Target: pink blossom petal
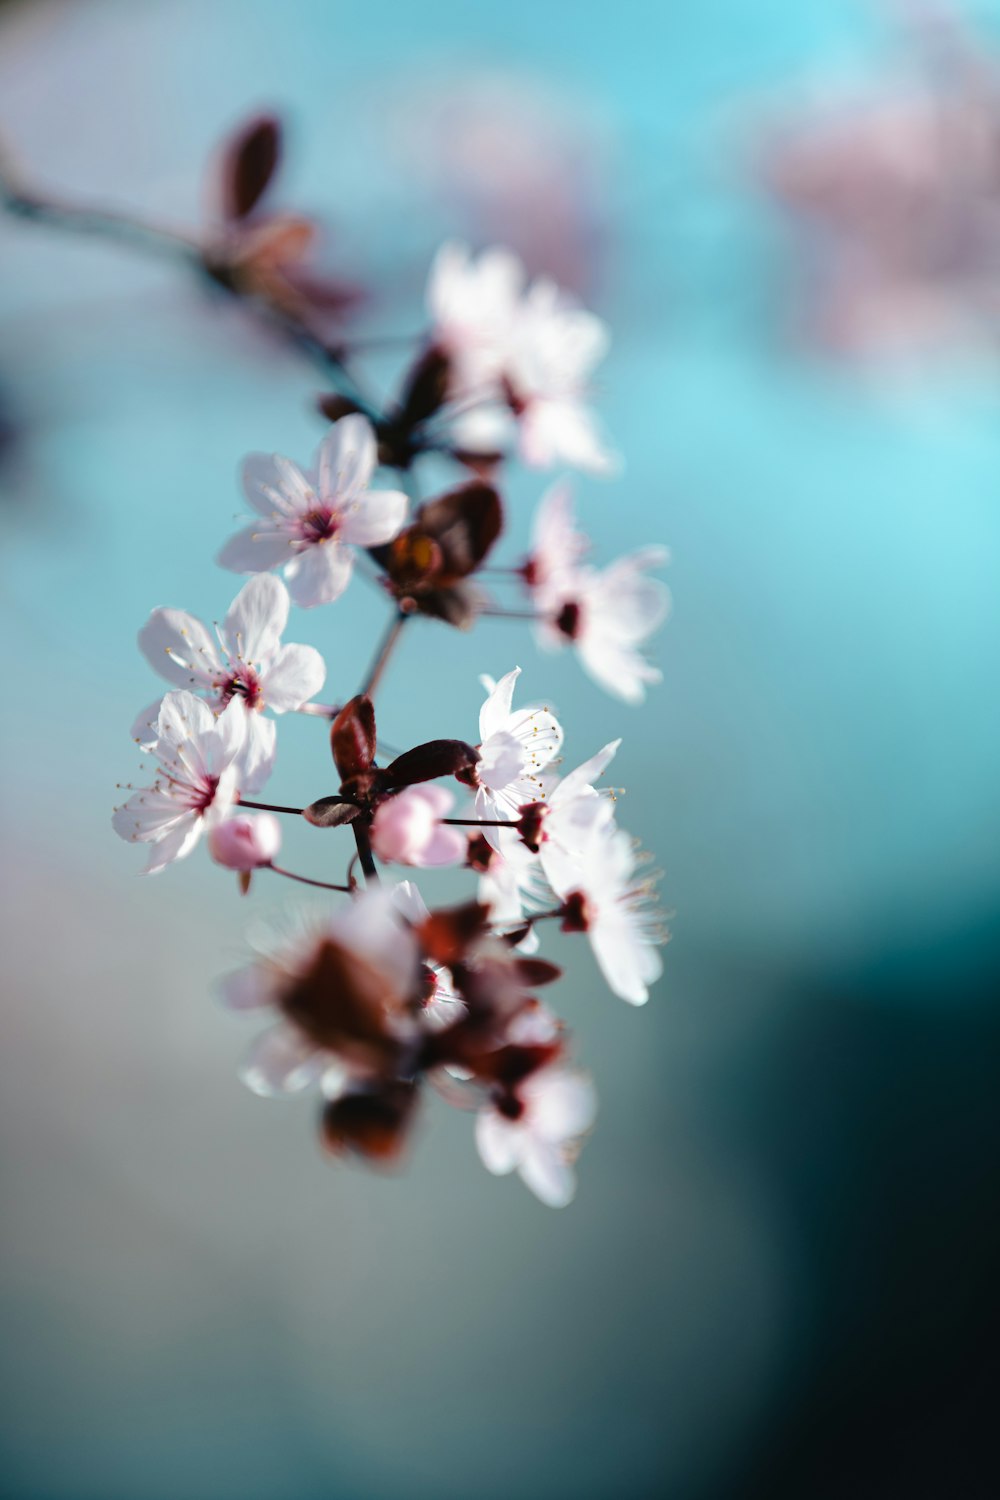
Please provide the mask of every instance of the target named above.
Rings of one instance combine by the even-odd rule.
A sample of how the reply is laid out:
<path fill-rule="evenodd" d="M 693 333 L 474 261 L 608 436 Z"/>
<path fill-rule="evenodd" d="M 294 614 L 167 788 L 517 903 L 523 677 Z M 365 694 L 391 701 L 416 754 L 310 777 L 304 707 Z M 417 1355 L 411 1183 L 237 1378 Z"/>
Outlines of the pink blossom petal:
<path fill-rule="evenodd" d="M 282 1021 L 261 1035 L 252 1046 L 249 1056 L 240 1071 L 241 1080 L 253 1092 L 263 1097 L 275 1097 L 300 1092 L 320 1077 L 328 1061 L 327 1055 L 318 1050 L 301 1031 Z"/>
<path fill-rule="evenodd" d="M 406 521 L 409 501 L 405 493 L 394 491 L 368 491 L 355 502 L 343 515 L 340 534 L 344 541 L 359 546 L 375 546 L 391 541 L 398 535 Z"/>

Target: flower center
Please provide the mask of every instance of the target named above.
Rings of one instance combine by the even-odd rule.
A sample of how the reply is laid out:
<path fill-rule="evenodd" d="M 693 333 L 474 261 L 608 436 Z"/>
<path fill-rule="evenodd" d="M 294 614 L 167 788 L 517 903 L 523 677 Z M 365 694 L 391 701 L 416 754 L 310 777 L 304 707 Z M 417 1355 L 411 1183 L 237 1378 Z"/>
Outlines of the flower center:
<path fill-rule="evenodd" d="M 554 622 L 557 629 L 571 641 L 575 639 L 579 631 L 580 619 L 580 605 L 571 601 L 566 603 L 556 617 Z"/>
<path fill-rule="evenodd" d="M 330 506 L 319 504 L 303 515 L 300 521 L 300 538 L 306 545 L 313 545 L 332 539 L 336 534 L 340 525 L 340 515 Z"/>
<path fill-rule="evenodd" d="M 226 707 L 234 697 L 242 697 L 245 701 L 248 709 L 263 709 L 263 696 L 260 682 L 255 671 L 247 665 L 241 665 L 219 684 L 222 707 Z"/>
<path fill-rule="evenodd" d="M 213 803 L 219 782 L 219 777 L 210 775 L 200 779 L 198 783 L 191 787 L 188 801 L 192 810 L 203 815 Z"/>

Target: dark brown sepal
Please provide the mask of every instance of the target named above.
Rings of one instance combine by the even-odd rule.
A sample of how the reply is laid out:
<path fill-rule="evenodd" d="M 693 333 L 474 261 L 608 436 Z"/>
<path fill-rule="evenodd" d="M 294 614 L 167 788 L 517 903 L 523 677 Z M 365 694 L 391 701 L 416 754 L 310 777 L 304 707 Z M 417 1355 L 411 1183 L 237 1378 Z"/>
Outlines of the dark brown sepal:
<path fill-rule="evenodd" d="M 432 911 L 416 931 L 428 957 L 441 964 L 450 967 L 463 958 L 471 945 L 486 932 L 491 910 L 486 904 L 471 902 L 455 907 Z"/>
<path fill-rule="evenodd" d="M 447 398 L 451 362 L 445 350 L 432 344 L 420 354 L 408 373 L 398 410 L 393 419 L 393 425 L 407 431 L 428 419 L 438 411 Z"/>
<path fill-rule="evenodd" d="M 563 972 L 560 967 L 548 961 L 529 957 L 519 957 L 516 964 L 519 977 L 525 986 L 532 989 L 549 984 L 559 979 Z"/>
<path fill-rule="evenodd" d="M 256 207 L 273 178 L 281 159 L 282 133 L 280 122 L 272 116 L 259 116 L 239 127 L 226 145 L 222 169 L 222 206 L 225 217 L 230 220 L 244 219 Z"/>
<path fill-rule="evenodd" d="M 348 1093 L 326 1105 L 322 1113 L 321 1130 L 323 1145 L 335 1155 L 353 1153 L 373 1162 L 388 1164 L 398 1159 L 405 1144 L 418 1099 L 416 1083 L 392 1079 L 376 1089 Z"/>
<path fill-rule="evenodd" d="M 347 415 L 356 414 L 360 409 L 354 401 L 347 397 L 336 393 L 324 393 L 317 398 L 316 403 L 318 411 L 331 422 L 335 422 Z"/>
<path fill-rule="evenodd" d="M 330 937 L 319 944 L 310 966 L 280 997 L 281 1011 L 315 1043 L 365 1067 L 384 1069 L 395 1065 L 401 1052 L 396 1023 L 410 998 L 396 991 L 376 965 Z"/>
<path fill-rule="evenodd" d="M 541 845 L 542 837 L 542 827 L 549 810 L 548 805 L 542 801 L 523 805 L 519 810 L 520 814 L 518 825 L 521 842 L 533 853 L 538 853 Z"/>
<path fill-rule="evenodd" d="M 562 920 L 560 926 L 560 930 L 567 933 L 577 933 L 586 932 L 590 926 L 585 894 L 579 890 L 570 893 L 564 902 L 561 911 Z"/>
<path fill-rule="evenodd" d="M 405 752 L 388 765 L 382 774 L 385 784 L 394 789 L 447 776 L 454 776 L 461 780 L 461 773 L 470 770 L 481 758 L 478 750 L 462 741 L 442 739 L 424 743 Z"/>
<path fill-rule="evenodd" d="M 252 870 L 239 871 L 238 882 L 241 894 L 245 896 L 249 894 L 251 886 Z"/>
<path fill-rule="evenodd" d="M 374 708 L 370 698 L 362 694 L 350 700 L 338 714 L 331 727 L 331 744 L 334 760 L 343 781 L 372 767 L 376 752 L 376 730 Z"/>
<path fill-rule="evenodd" d="M 328 796 L 317 800 L 305 808 L 302 815 L 311 825 L 324 828 L 341 826 L 351 823 L 361 814 L 363 808 L 338 796 Z"/>

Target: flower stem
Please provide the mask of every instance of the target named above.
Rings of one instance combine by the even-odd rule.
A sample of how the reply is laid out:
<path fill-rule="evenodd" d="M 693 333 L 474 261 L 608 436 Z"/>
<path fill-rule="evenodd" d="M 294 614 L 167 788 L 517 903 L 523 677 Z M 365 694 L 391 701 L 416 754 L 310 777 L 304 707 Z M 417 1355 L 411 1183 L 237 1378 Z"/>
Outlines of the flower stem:
<path fill-rule="evenodd" d="M 372 852 L 367 827 L 362 824 L 361 820 L 357 820 L 351 825 L 354 832 L 359 860 L 367 882 L 376 884 L 380 881 Z"/>
<path fill-rule="evenodd" d="M 382 638 L 375 658 L 369 670 L 360 692 L 372 698 L 398 639 L 403 625 L 409 616 L 398 610 L 393 616 Z"/>
<path fill-rule="evenodd" d="M 255 810 L 301 816 L 303 809 L 254 801 L 239 797 L 238 806 Z"/>
<path fill-rule="evenodd" d="M 516 828 L 520 826 L 519 820 L 491 820 L 475 819 L 444 818 L 437 820 L 442 824 L 450 826 L 471 827 L 505 827 Z"/>
<path fill-rule="evenodd" d="M 297 882 L 313 887 L 346 893 L 350 893 L 352 887 L 345 885 L 340 885 L 314 879 L 297 874 L 271 863 L 263 867 L 269 869 L 274 873 Z"/>

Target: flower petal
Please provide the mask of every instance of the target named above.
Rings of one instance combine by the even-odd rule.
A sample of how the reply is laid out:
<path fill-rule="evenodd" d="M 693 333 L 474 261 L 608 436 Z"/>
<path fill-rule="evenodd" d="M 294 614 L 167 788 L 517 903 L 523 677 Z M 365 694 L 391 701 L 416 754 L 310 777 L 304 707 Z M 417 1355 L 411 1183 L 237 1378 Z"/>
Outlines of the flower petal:
<path fill-rule="evenodd" d="M 398 535 L 406 521 L 409 501 L 405 493 L 394 491 L 367 491 L 342 516 L 340 535 L 344 541 L 359 546 L 375 546 L 391 541 Z"/>
<path fill-rule="evenodd" d="M 510 713 L 513 693 L 516 682 L 521 673 L 520 667 L 515 667 L 512 671 L 507 673 L 495 686 L 480 710 L 479 723 L 480 741 L 485 741 L 494 733 L 503 728 Z"/>
<path fill-rule="evenodd" d="M 476 1144 L 481 1159 L 487 1170 L 496 1175 L 504 1175 L 514 1170 L 519 1164 L 523 1146 L 523 1131 L 489 1107 L 478 1112 L 475 1129 Z"/>
<path fill-rule="evenodd" d="M 220 566 L 238 573 L 250 573 L 265 572 L 288 561 L 292 553 L 291 539 L 287 533 L 274 530 L 257 523 L 244 528 L 235 534 L 222 548 L 217 555 L 216 562 Z"/>
<path fill-rule="evenodd" d="M 265 705 L 276 713 L 281 713 L 299 708 L 321 690 L 326 677 L 325 663 L 319 651 L 308 645 L 288 644 L 281 648 L 261 678 L 261 686 Z"/>
<path fill-rule="evenodd" d="M 241 1081 L 254 1093 L 263 1097 L 276 1097 L 299 1092 L 320 1077 L 329 1061 L 327 1055 L 321 1051 L 298 1029 L 284 1023 L 279 1023 L 258 1037 L 240 1071 Z"/>
<path fill-rule="evenodd" d="M 203 623 L 185 611 L 159 607 L 153 610 L 138 636 L 138 643 L 141 651 L 155 671 L 169 682 L 180 688 L 210 688 L 221 669 L 216 643 Z"/>
<path fill-rule="evenodd" d="M 331 540 L 307 547 L 297 554 L 284 570 L 292 598 L 301 607 L 309 608 L 332 602 L 342 594 L 350 579 L 354 560 L 349 549 Z"/>
<path fill-rule="evenodd" d="M 287 622 L 290 603 L 287 589 L 280 579 L 264 573 L 250 579 L 237 594 L 226 615 L 221 634 L 226 650 L 230 656 L 248 663 L 265 664 L 278 652 L 282 633 Z"/>
<path fill-rule="evenodd" d="M 342 418 L 334 424 L 320 446 L 317 457 L 317 487 L 321 499 L 348 498 L 360 494 L 367 486 L 375 470 L 377 459 L 377 444 L 371 423 L 362 414 L 352 414 Z"/>

